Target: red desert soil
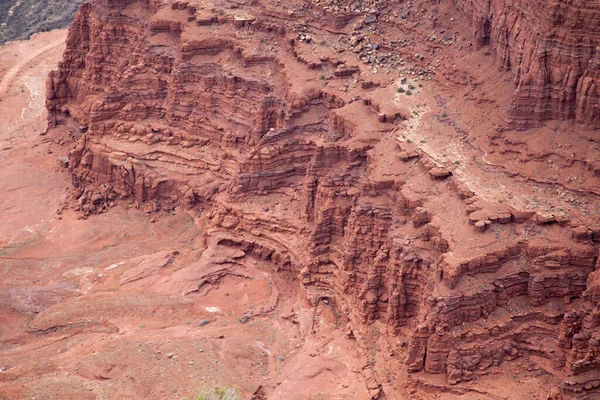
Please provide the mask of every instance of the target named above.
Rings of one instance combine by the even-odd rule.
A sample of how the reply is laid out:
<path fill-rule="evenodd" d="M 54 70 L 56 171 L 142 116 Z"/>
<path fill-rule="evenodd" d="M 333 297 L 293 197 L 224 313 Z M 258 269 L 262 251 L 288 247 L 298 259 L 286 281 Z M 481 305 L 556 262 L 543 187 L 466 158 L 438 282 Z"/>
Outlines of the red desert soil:
<path fill-rule="evenodd" d="M 452 1 L 370 1 L 94 0 L 83 4 L 70 30 L 40 34 L 27 42 L 7 44 L 0 53 L 0 120 L 0 399 L 175 399 L 193 396 L 201 383 L 238 386 L 247 399 L 521 399 L 597 399 L 600 395 L 600 143 L 598 2 L 575 0 L 544 7 L 542 2 L 460 0 Z"/>
<path fill-rule="evenodd" d="M 155 224 L 139 209 L 118 206 L 92 219 L 81 219 L 77 212 L 66 210 L 58 215 L 70 187 L 70 177 L 59 164 L 58 146 L 41 133 L 45 131 L 44 86 L 48 71 L 55 67 L 63 52 L 66 30 L 39 34 L 28 41 L 8 44 L 0 49 L 0 63 L 7 79 L 3 80 L 0 109 L 0 276 L 0 399 L 174 399 L 194 396 L 201 383 L 240 387 L 244 393 L 260 393 L 259 387 L 278 388 L 269 398 L 302 400 L 314 394 L 330 398 L 366 398 L 366 388 L 355 343 L 344 335 L 347 320 L 322 301 L 317 308 L 309 307 L 297 292 L 294 276 L 277 275 L 271 266 L 242 252 L 199 241 L 204 226 L 193 215 L 185 213 L 159 219 Z"/>

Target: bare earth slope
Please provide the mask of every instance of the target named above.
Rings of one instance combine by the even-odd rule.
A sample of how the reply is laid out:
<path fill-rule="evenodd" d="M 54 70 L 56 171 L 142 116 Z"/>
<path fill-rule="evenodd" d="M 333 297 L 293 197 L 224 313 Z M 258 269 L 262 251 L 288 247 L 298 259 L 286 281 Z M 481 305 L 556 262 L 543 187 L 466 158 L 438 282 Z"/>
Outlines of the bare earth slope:
<path fill-rule="evenodd" d="M 54 29 L 67 27 L 71 22 L 82 0 L 3 0 L 0 4 L 0 45 L 8 41 L 28 39 L 33 34 L 37 32 L 45 32 Z"/>
<path fill-rule="evenodd" d="M 592 399 L 600 397 L 600 283 L 598 259 L 600 236 L 600 154 L 598 129 L 598 1 L 557 3 L 509 1 L 325 2 L 95 0 L 82 6 L 70 30 L 63 59 L 46 82 L 50 151 L 67 154 L 74 191 L 56 207 L 56 226 L 30 245 L 17 236 L 6 239 L 6 257 L 21 265 L 28 259 L 46 258 L 55 306 L 41 308 L 28 293 L 50 291 L 26 284 L 17 295 L 6 285 L 6 299 L 28 299 L 21 308 L 11 306 L 5 318 L 13 323 L 4 335 L 9 359 L 0 388 L 10 395 L 56 391 L 58 398 L 111 398 L 158 398 L 189 394 L 198 379 L 237 383 L 248 397 L 276 399 L 335 398 L 378 399 Z M 16 283 L 22 278 L 14 264 L 6 270 Z M 46 368 L 34 360 L 52 355 Z M 198 318 L 211 321 L 199 328 Z"/>

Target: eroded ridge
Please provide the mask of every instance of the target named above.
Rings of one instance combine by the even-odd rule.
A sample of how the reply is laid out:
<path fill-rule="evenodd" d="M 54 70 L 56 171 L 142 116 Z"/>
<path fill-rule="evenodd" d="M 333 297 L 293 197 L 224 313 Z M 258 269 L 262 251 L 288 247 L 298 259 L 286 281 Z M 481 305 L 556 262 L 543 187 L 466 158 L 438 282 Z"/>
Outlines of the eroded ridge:
<path fill-rule="evenodd" d="M 531 2 L 456 2 L 465 15 L 449 4 L 374 2 L 363 4 L 304 2 L 283 5 L 275 2 L 95 0 L 82 6 L 70 31 L 63 61 L 47 82 L 47 102 L 50 131 L 70 137 L 69 169 L 73 175 L 75 207 L 85 216 L 103 212 L 121 198 L 156 214 L 188 209 L 206 218 L 206 238 L 219 237 L 219 245 L 243 250 L 297 276 L 312 305 L 331 301 L 350 318 L 347 335 L 359 343 L 365 363 L 362 369 L 371 398 L 393 398 L 408 393 L 415 398 L 437 391 L 515 394 L 493 386 L 486 376 L 505 374 L 504 368 L 521 360 L 536 362 L 537 378 L 553 399 L 600 396 L 600 315 L 597 271 L 600 236 L 598 135 L 591 128 L 598 128 L 597 56 L 597 2 L 558 4 L 539 13 Z M 543 120 L 568 120 L 545 127 Z"/>

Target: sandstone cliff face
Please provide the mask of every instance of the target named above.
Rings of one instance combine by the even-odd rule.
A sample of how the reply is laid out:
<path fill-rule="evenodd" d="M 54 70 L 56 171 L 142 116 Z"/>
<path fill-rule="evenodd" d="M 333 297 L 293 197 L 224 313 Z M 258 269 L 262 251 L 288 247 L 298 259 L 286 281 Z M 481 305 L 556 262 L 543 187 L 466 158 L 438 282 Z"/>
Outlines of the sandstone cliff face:
<path fill-rule="evenodd" d="M 360 31 L 378 34 L 369 18 L 382 19 L 380 11 L 345 9 L 336 5 L 294 7 L 148 0 L 98 0 L 82 5 L 70 31 L 64 60 L 48 79 L 47 100 L 50 127 L 68 131 L 73 139 L 69 157 L 78 209 L 85 215 L 104 211 L 121 197 L 148 211 L 186 209 L 206 216 L 209 234 L 221 237 L 219 245 L 235 247 L 297 275 L 313 305 L 326 298 L 351 317 L 350 335 L 366 345 L 371 328 L 381 331 L 385 342 L 396 349 L 388 358 L 410 373 L 446 374 L 448 385 L 471 381 L 508 361 L 533 355 L 548 361 L 547 369 L 565 398 L 598 395 L 600 326 L 598 308 L 597 278 L 600 231 L 597 218 L 583 209 L 569 214 L 553 207 L 552 212 L 488 202 L 454 162 L 429 156 L 425 139 L 420 146 L 399 133 L 419 125 L 420 105 L 398 96 L 409 89 L 421 96 L 417 81 L 393 80 L 383 72 L 396 46 L 390 43 L 390 56 L 357 59 Z M 599 119 L 597 33 L 594 29 L 596 2 L 542 7 L 540 2 L 456 2 L 474 19 L 478 44 L 494 46 L 504 67 L 514 72 L 519 84 L 508 115 L 520 129 L 549 118 L 575 119 L 596 129 Z M 373 399 L 402 388 L 392 387 L 366 363 L 364 369 Z M 409 20 L 419 7 L 397 14 L 398 21 Z M 421 59 L 398 45 L 399 57 Z"/>
<path fill-rule="evenodd" d="M 502 68 L 514 72 L 516 90 L 509 108 L 508 118 L 520 130 L 550 119 L 572 119 L 595 129 L 600 128 L 600 54 L 600 30 L 598 22 L 600 15 L 600 1 L 523 1 L 457 0 L 456 4 L 471 17 L 475 36 L 478 44 L 492 46 Z"/>

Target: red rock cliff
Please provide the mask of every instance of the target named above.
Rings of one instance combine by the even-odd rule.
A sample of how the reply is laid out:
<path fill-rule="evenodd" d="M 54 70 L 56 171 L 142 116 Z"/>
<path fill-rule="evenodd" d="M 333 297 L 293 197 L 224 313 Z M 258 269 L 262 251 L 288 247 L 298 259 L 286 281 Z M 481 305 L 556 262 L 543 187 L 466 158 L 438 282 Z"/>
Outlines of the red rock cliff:
<path fill-rule="evenodd" d="M 517 87 L 508 112 L 509 120 L 521 129 L 549 119 L 572 119 L 595 129 L 600 128 L 600 2 L 593 0 L 557 1 L 484 0 L 457 0 L 456 5 L 470 16 L 478 45 L 489 45 L 494 50 L 502 68 L 513 72 Z"/>
<path fill-rule="evenodd" d="M 587 183 L 576 191 L 543 182 L 539 170 L 529 181 L 492 164 L 470 147 L 450 158 L 458 144 L 474 141 L 462 127 L 474 124 L 430 109 L 446 104 L 444 86 L 451 80 L 460 88 L 472 82 L 455 71 L 438 70 L 427 58 L 449 57 L 457 46 L 458 35 L 417 42 L 428 27 L 418 21 L 434 20 L 420 4 L 398 11 L 397 4 L 341 5 L 304 3 L 299 5 L 222 3 L 96 0 L 83 5 L 70 30 L 64 60 L 48 80 L 47 99 L 50 126 L 71 135 L 70 168 L 76 188 L 76 207 L 85 215 L 104 211 L 120 197 L 150 212 L 187 209 L 204 217 L 209 234 L 219 238 L 219 244 L 239 248 L 298 276 L 310 302 L 331 301 L 350 318 L 348 336 L 362 342 L 367 380 L 372 398 L 383 398 L 430 387 L 422 374 L 399 384 L 390 377 L 408 373 L 445 374 L 447 386 L 472 381 L 515 359 L 543 358 L 552 385 L 566 397 L 599 394 L 600 322 L 596 287 L 600 236 L 594 190 L 598 185 L 591 160 Z M 504 68 L 514 72 L 518 85 L 508 116 L 519 129 L 549 118 L 572 119 L 598 128 L 598 77 L 597 30 L 598 2 L 553 3 L 457 1 L 474 22 L 478 44 L 493 46 Z M 537 197 L 525 206 L 518 188 L 533 188 Z M 386 377 L 370 360 L 382 356 L 392 372 Z M 457 139 L 436 152 L 433 143 L 446 135 Z M 515 193 L 499 200 L 494 189 L 512 185 Z M 417 141 L 423 131 L 434 133 Z"/>

